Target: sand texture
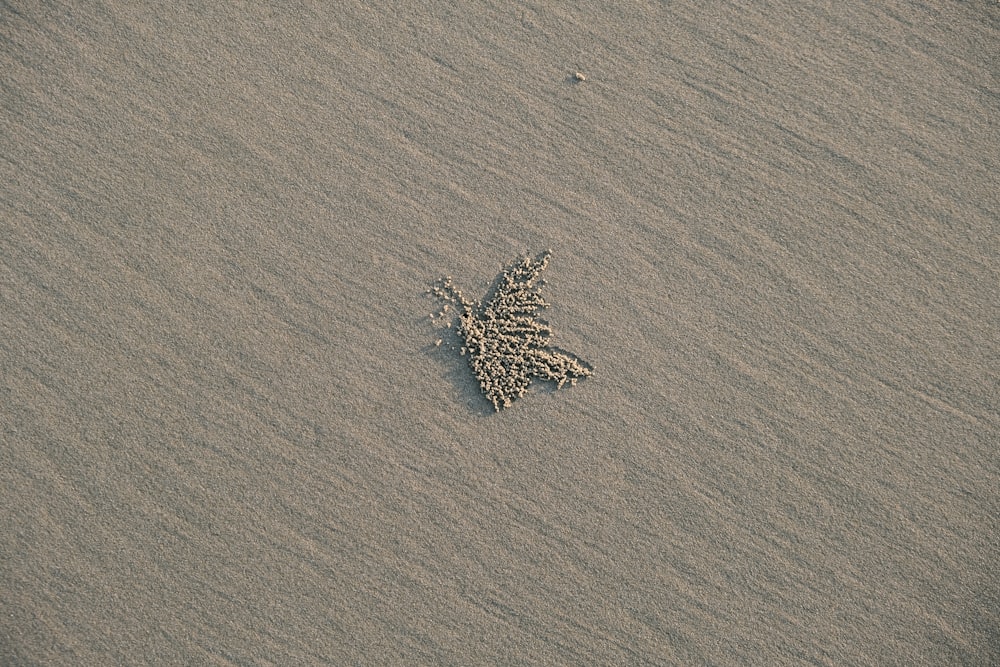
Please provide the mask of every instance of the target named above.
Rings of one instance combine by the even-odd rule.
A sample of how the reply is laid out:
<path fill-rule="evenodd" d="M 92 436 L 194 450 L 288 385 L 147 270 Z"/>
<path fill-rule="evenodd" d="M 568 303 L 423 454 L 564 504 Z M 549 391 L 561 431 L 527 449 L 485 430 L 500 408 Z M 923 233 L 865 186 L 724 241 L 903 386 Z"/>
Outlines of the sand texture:
<path fill-rule="evenodd" d="M 0 665 L 998 665 L 1000 654 L 1000 5 L 990 0 L 795 2 L 366 3 L 13 2 L 0 8 Z M 499 411 L 460 352 L 462 341 L 428 288 L 446 274 L 473 301 L 513 262 L 547 250 L 544 321 L 529 347 L 550 342 L 594 371 L 571 387 L 540 381 Z"/>
<path fill-rule="evenodd" d="M 523 397 L 534 380 L 554 382 L 558 388 L 568 385 L 575 386 L 577 380 L 592 375 L 592 366 L 575 355 L 550 345 L 553 333 L 551 326 L 541 318 L 541 311 L 549 306 L 541 294 L 543 281 L 541 276 L 552 253 L 547 251 L 535 259 L 526 257 L 499 274 L 485 301 L 471 300 L 463 295 L 447 275 L 429 292 L 445 302 L 439 317 L 447 318 L 449 305 L 458 305 L 460 312 L 452 325 L 461 342 L 460 354 L 469 356 L 470 366 L 483 392 L 497 411 L 511 406 L 513 401 Z"/>

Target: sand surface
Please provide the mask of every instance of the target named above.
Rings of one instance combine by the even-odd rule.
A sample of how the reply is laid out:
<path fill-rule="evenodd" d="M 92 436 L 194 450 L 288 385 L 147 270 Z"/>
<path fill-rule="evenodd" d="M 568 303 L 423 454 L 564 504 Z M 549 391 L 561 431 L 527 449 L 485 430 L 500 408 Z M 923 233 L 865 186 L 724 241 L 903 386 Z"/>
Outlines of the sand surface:
<path fill-rule="evenodd" d="M 995 1 L 779 2 L 371 3 L 40 3 L 0 3 L 0 665 L 277 664 L 1000 665 L 1000 18 Z M 505 265 L 551 248 L 545 291 L 555 343 L 593 364 L 593 376 L 561 390 L 538 383 L 511 408 L 495 413 L 424 290 L 444 274 L 478 297 Z"/>

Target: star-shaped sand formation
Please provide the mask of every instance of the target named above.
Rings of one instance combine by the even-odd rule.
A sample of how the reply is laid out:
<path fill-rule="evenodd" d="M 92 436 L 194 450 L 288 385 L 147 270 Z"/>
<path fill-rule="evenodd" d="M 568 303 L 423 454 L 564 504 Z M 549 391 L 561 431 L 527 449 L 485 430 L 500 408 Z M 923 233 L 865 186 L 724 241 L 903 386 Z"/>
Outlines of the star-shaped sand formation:
<path fill-rule="evenodd" d="M 525 258 L 498 276 L 495 294 L 485 304 L 466 300 L 448 277 L 442 279 L 430 290 L 433 295 L 460 308 L 456 331 L 464 342 L 461 353 L 466 355 L 484 393 L 498 412 L 525 394 L 533 378 L 556 382 L 560 389 L 567 383 L 574 385 L 578 379 L 592 375 L 592 367 L 574 355 L 548 345 L 553 333 L 549 325 L 538 318 L 538 310 L 548 306 L 539 293 L 539 276 L 546 267 L 551 253 L 546 251 L 535 259 Z"/>

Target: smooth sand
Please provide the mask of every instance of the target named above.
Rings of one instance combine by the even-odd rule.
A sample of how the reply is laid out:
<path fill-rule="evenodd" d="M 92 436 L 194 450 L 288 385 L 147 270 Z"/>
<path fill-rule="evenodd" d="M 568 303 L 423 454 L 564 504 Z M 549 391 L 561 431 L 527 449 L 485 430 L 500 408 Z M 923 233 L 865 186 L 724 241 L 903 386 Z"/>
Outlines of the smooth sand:
<path fill-rule="evenodd" d="M 571 10 L 549 4 L 388 2 L 381 10 L 340 2 L 210 11 L 193 3 L 5 3 L 0 14 L 0 664 L 368 664 L 987 665 L 1000 663 L 1000 306 L 1000 81 L 1000 6 L 993 2 L 851 2 L 580 3 Z M 446 345 L 426 288 L 445 273 L 475 295 L 514 259 L 550 248 L 554 253 L 545 277 L 554 342 L 594 364 L 594 376 L 561 391 L 537 385 L 511 408 L 495 414 L 463 359 Z"/>

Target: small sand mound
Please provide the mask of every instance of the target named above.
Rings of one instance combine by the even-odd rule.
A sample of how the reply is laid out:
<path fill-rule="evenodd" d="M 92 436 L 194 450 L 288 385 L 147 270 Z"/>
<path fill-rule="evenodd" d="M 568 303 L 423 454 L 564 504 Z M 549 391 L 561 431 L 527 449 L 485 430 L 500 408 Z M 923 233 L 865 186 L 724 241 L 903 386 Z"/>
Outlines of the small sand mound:
<path fill-rule="evenodd" d="M 456 330 L 465 343 L 461 353 L 468 355 L 471 367 L 484 393 L 498 412 L 525 394 L 533 377 L 556 382 L 560 388 L 592 373 L 591 366 L 574 355 L 548 346 L 553 332 L 547 323 L 538 319 L 538 311 L 548 306 L 539 293 L 539 276 L 546 267 L 550 256 L 548 251 L 533 259 L 527 257 L 498 276 L 495 294 L 486 304 L 466 300 L 448 277 L 443 279 L 430 290 L 433 295 L 460 308 Z"/>

